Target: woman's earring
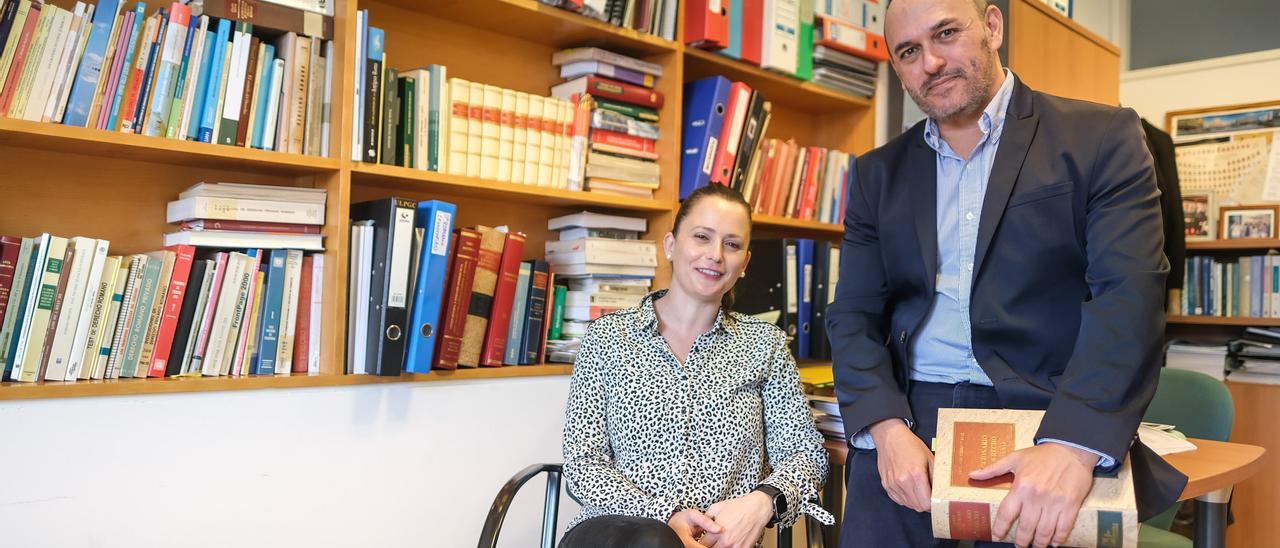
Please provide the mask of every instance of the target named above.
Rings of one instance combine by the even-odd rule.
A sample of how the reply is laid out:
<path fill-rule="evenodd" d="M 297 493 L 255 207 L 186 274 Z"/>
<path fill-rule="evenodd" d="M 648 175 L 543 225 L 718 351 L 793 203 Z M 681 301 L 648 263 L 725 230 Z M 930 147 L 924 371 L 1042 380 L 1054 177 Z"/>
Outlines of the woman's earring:
<path fill-rule="evenodd" d="M 740 278 L 745 278 L 746 276 L 745 271 L 740 274 Z"/>
<path fill-rule="evenodd" d="M 666 256 L 666 258 L 669 262 L 672 258 L 672 256 L 669 252 Z"/>

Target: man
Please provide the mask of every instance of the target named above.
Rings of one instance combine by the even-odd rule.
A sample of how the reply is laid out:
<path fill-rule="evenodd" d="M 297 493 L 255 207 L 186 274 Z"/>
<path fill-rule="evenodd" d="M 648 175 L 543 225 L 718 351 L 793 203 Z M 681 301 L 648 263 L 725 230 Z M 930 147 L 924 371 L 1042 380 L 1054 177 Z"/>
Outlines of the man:
<path fill-rule="evenodd" d="M 932 539 L 930 520 L 931 441 L 939 407 L 1046 409 L 1034 447 L 1016 452 L 973 475 L 978 480 L 1012 472 L 1016 480 L 994 517 L 993 539 L 1010 533 L 1018 546 L 1060 544 L 1069 532 L 1097 468 L 1105 471 L 1130 457 L 1142 519 L 1172 505 L 1187 479 L 1141 444 L 1133 444 L 1135 430 L 1156 388 L 1164 324 L 1163 291 L 1169 267 L 1162 253 L 1161 211 L 1152 163 L 1135 112 L 1036 93 L 999 65 L 998 52 L 1005 28 L 1001 10 L 980 0 L 894 0 L 887 9 L 885 32 L 893 67 L 909 94 L 929 117 L 889 143 L 858 158 L 848 199 L 838 287 L 827 316 L 843 422 L 852 442 L 842 546 L 927 546 L 952 544 Z"/>

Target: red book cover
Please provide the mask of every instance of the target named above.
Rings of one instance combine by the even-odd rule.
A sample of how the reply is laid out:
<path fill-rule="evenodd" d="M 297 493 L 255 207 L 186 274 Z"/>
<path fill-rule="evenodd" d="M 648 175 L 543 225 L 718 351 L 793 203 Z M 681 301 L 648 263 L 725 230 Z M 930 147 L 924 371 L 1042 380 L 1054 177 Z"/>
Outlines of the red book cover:
<path fill-rule="evenodd" d="M 803 200 L 798 219 L 812 220 L 814 216 L 814 207 L 824 171 L 827 151 L 818 147 L 810 147 L 810 153 L 814 160 L 810 162 L 806 173 Z"/>
<path fill-rule="evenodd" d="M 662 108 L 664 101 L 664 96 L 656 90 L 614 80 L 595 75 L 585 76 L 587 79 L 585 92 L 599 98 L 609 99 L 654 109 Z"/>
<path fill-rule="evenodd" d="M 458 240 L 458 231 L 454 230 L 450 235 L 449 252 L 446 263 L 444 284 L 441 289 L 443 296 L 439 314 L 436 322 L 437 330 L 437 335 L 434 346 L 432 367 L 436 367 L 440 359 L 444 329 L 444 320 L 449 303 L 454 279 Z"/>
<path fill-rule="evenodd" d="M 686 4 L 684 42 L 703 49 L 714 50 L 722 49 L 728 46 L 729 23 L 727 9 L 728 3 L 720 0 L 689 0 Z"/>
<path fill-rule="evenodd" d="M 752 207 L 753 214 L 763 212 L 764 199 L 768 194 L 771 174 L 776 158 L 777 141 L 770 139 L 763 144 L 760 152 L 764 154 L 756 178 L 756 182 L 753 186 L 748 200 Z"/>
<path fill-rule="evenodd" d="M 493 304 L 481 354 L 480 365 L 499 367 L 503 365 L 507 335 L 510 327 L 511 313 L 526 236 L 518 232 L 507 233 L 498 273 L 498 282 L 495 288 Z"/>
<path fill-rule="evenodd" d="M 148 377 L 164 377 L 171 352 L 178 318 L 189 280 L 191 268 L 194 259 L 195 247 L 188 245 L 177 245 L 164 248 L 175 253 L 175 260 L 166 297 L 163 306 L 162 315 L 155 341 Z"/>
<path fill-rule="evenodd" d="M 207 230 L 218 231 L 234 231 L 291 234 L 321 234 L 321 227 L 317 225 L 306 225 L 287 223 L 263 222 L 228 220 L 198 219 L 181 223 L 181 229 L 186 230 L 203 231 Z"/>
<path fill-rule="evenodd" d="M 710 177 L 710 182 L 725 185 L 729 185 L 735 159 L 751 98 L 751 88 L 741 82 L 733 82 L 731 85 L 722 126 L 720 133 L 721 138 L 717 146 L 715 160 Z"/>
<path fill-rule="evenodd" d="M 555 283 L 554 265 L 548 263 L 547 281 L 546 290 L 546 301 L 539 347 L 535 364 L 545 364 L 545 359 L 546 345 L 551 324 L 552 314 L 555 302 Z"/>
<path fill-rule="evenodd" d="M 305 255 L 302 260 L 299 288 L 299 297 L 296 318 L 295 342 L 293 349 L 293 355 L 291 372 L 303 374 L 308 373 L 311 330 L 311 302 L 313 266 L 314 260 L 312 255 Z"/>
<path fill-rule="evenodd" d="M 741 41 L 740 55 L 742 60 L 749 62 L 759 67 L 762 61 L 763 10 L 764 10 L 763 0 L 741 0 L 743 4 L 742 12 Z"/>
<path fill-rule="evenodd" d="M 31 38 L 41 11 L 40 5 L 33 3 L 30 8 L 25 22 L 15 48 L 8 76 L 4 87 L 0 94 L 0 116 L 6 116 L 9 110 L 30 47 Z"/>
<path fill-rule="evenodd" d="M 457 369 L 467 314 L 470 304 L 476 266 L 479 258 L 480 234 L 477 230 L 463 228 L 457 231 L 456 253 L 451 269 L 449 288 L 440 326 L 444 326 L 440 338 L 437 362 L 433 367 L 441 369 Z"/>
<path fill-rule="evenodd" d="M 488 324 L 493 311 L 493 299 L 498 280 L 498 276 L 502 261 L 502 251 L 506 241 L 507 234 L 493 227 L 476 227 L 480 235 L 480 244 L 476 266 L 473 277 L 471 298 L 468 305 L 467 314 L 458 361 L 459 367 L 479 367 Z"/>
<path fill-rule="evenodd" d="M 14 272 L 21 246 L 21 238 L 5 236 L 0 238 L 0 323 L 2 323 L 5 316 L 14 276 Z"/>
<path fill-rule="evenodd" d="M 593 144 L 602 144 L 622 148 L 639 153 L 650 154 L 656 153 L 656 140 L 633 136 L 623 133 L 600 129 L 590 130 L 590 139 Z"/>

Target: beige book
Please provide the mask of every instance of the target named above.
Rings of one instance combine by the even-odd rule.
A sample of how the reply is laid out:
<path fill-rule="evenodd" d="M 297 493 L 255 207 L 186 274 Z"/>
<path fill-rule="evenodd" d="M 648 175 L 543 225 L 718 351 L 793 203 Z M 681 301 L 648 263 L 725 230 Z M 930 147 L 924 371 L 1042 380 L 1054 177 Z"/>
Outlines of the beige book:
<path fill-rule="evenodd" d="M 201 373 L 206 376 L 217 376 L 224 375 L 222 363 L 231 361 L 226 355 L 228 344 L 227 340 L 231 335 L 232 318 L 237 314 L 236 303 L 242 290 L 247 290 L 246 264 L 249 258 L 241 253 L 233 252 L 228 254 L 223 278 L 216 301 L 212 297 L 210 302 L 216 302 L 216 307 L 208 333 L 205 353 L 203 359 Z"/>
<path fill-rule="evenodd" d="M 449 79 L 450 105 L 447 115 L 448 123 L 448 164 L 442 167 L 446 173 L 453 175 L 466 175 L 468 145 L 470 96 L 471 82 L 458 78 Z M 447 148 L 442 146 L 442 152 Z"/>
<path fill-rule="evenodd" d="M 486 180 L 498 180 L 501 127 L 500 122 L 500 116 L 502 100 L 502 89 L 488 84 L 482 84 L 483 99 L 481 117 L 481 128 L 480 177 Z"/>
<path fill-rule="evenodd" d="M 509 89 L 501 89 L 501 104 L 499 116 L 499 146 L 497 158 L 498 163 L 497 170 L 497 180 L 504 182 L 512 182 L 513 166 L 513 161 L 516 108 L 516 91 Z"/>
<path fill-rule="evenodd" d="M 480 177 L 484 143 L 483 138 L 484 84 L 470 81 L 468 90 L 469 102 L 467 115 L 468 121 L 467 144 L 465 164 L 465 174 L 469 177 Z"/>
<path fill-rule="evenodd" d="M 561 188 L 569 188 L 569 171 L 571 163 L 572 147 L 572 133 L 575 113 L 577 105 L 566 101 L 560 101 L 559 114 L 557 144 L 561 159 L 558 163 L 558 172 L 556 178 Z"/>
<path fill-rule="evenodd" d="M 544 97 L 541 103 L 542 108 L 539 114 L 540 120 L 540 142 L 539 161 L 537 171 L 538 186 L 558 188 L 560 184 L 554 178 L 554 165 L 558 161 L 555 130 L 558 118 L 557 112 L 559 100 L 552 97 Z"/>
<path fill-rule="evenodd" d="M 30 98 L 30 94 L 41 67 L 44 53 L 52 35 L 51 28 L 61 9 L 50 5 L 45 4 L 41 10 L 36 22 L 36 26 L 31 36 L 29 45 L 18 81 L 9 105 L 8 116 L 14 118 L 22 118 L 25 113 L 25 108 Z"/>
<path fill-rule="evenodd" d="M 542 118 L 543 104 L 548 99 L 537 95 L 530 95 L 529 98 L 526 119 L 526 152 L 524 160 L 524 184 L 536 186 L 545 186 L 544 182 L 539 178 L 539 166 L 542 160 Z"/>
<path fill-rule="evenodd" d="M 291 101 L 288 105 L 289 116 L 288 121 L 291 126 L 288 133 L 289 138 L 287 152 L 295 154 L 305 154 L 304 141 L 306 126 L 306 117 L 311 64 L 311 40 L 300 36 L 294 43 L 294 62 L 291 78 L 287 83 L 291 88 L 290 95 Z"/>
<path fill-rule="evenodd" d="M 86 124 L 89 128 L 97 128 L 98 121 L 102 105 L 104 89 L 108 83 L 110 71 L 115 58 L 116 48 L 122 29 L 123 14 L 117 14 L 114 19 L 111 33 L 95 88 Z"/>
<path fill-rule="evenodd" d="M 92 18 L 96 8 L 92 5 L 86 5 L 82 2 L 76 2 L 76 14 L 73 18 L 72 30 L 59 62 L 48 106 L 42 118 L 44 122 L 61 122 L 63 117 L 76 71 L 83 56 L 87 44 L 88 32 L 92 26 Z"/>
<path fill-rule="evenodd" d="M 129 341 L 129 328 L 132 323 L 136 308 L 142 277 L 149 259 L 146 255 L 136 254 L 129 257 L 121 303 L 116 316 L 114 331 L 107 354 L 107 360 L 103 378 L 110 379 L 119 378 L 122 368 L 121 364 Z"/>
<path fill-rule="evenodd" d="M 165 302 L 168 295 L 176 255 L 173 251 L 163 250 L 146 254 L 153 259 L 162 261 L 160 273 L 153 295 L 152 306 L 148 314 L 147 326 L 143 340 L 143 344 L 135 370 L 135 377 L 142 378 L 148 377 L 160 324 L 165 310 Z M 159 376 L 164 376 L 162 371 Z"/>
<path fill-rule="evenodd" d="M 529 94 L 524 92 L 515 92 L 513 113 L 514 114 L 511 151 L 511 182 L 522 184 L 527 183 L 525 175 L 525 161 L 527 152 L 527 120 L 529 112 Z"/>
<path fill-rule="evenodd" d="M 3 54 L 0 54 L 0 90 L 6 85 L 7 80 L 20 36 L 24 28 L 31 6 L 31 0 L 21 0 L 17 8 L 15 17 L 12 24 L 10 32 L 4 44 Z"/>
<path fill-rule="evenodd" d="M 119 302 L 113 299 L 117 280 L 120 276 L 122 257 L 118 256 L 108 256 L 104 262 L 97 293 L 94 300 L 91 319 L 85 344 L 82 349 L 83 355 L 82 365 L 77 376 L 78 380 L 85 380 L 102 377 L 95 377 L 103 338 L 110 335 L 106 328 L 110 318 L 110 314 L 114 304 Z"/>
<path fill-rule="evenodd" d="M 31 283 L 38 285 L 33 285 L 29 293 L 22 333 L 19 339 L 13 365 L 12 380 L 23 382 L 33 382 L 37 381 L 45 341 L 55 301 L 57 289 L 62 272 L 68 242 L 66 238 L 46 234 L 41 237 L 40 258 Z"/>
<path fill-rule="evenodd" d="M 222 70 L 218 84 L 219 90 L 217 97 L 217 104 L 214 111 L 216 113 L 213 117 L 212 142 L 216 142 L 216 138 L 219 134 L 221 122 L 223 118 L 219 113 L 222 113 L 225 105 L 226 92 L 228 87 L 229 73 L 233 56 L 234 47 L 225 47 L 223 53 Z"/>
<path fill-rule="evenodd" d="M 68 256 L 72 257 L 69 264 L 64 264 L 61 284 L 63 296 L 60 304 L 55 301 L 57 321 L 57 325 L 50 325 L 49 336 L 53 339 L 47 346 L 49 355 L 42 358 L 43 368 L 42 378 L 45 380 L 64 381 L 70 360 L 71 346 L 76 332 L 93 259 L 96 241 L 90 238 L 75 237 L 70 239 Z"/>
<path fill-rule="evenodd" d="M 293 349 L 295 343 L 299 297 L 303 253 L 299 250 L 289 250 L 286 257 L 283 284 L 283 293 L 281 302 L 280 325 L 278 332 L 279 341 L 275 361 L 275 374 L 288 375 L 292 370 Z"/>
<path fill-rule="evenodd" d="M 993 538 L 992 531 L 998 508 L 1012 486 L 1013 475 L 1006 475 L 984 481 L 970 480 L 969 474 L 993 463 L 1015 451 L 1031 447 L 1044 412 L 1036 410 L 973 409 L 939 409 L 931 502 L 932 533 L 938 538 L 950 539 L 1011 542 L 1018 529 L 1015 521 L 1004 539 Z M 1064 546 L 1123 548 L 1137 546 L 1139 526 L 1130 463 L 1126 458 L 1112 475 L 1095 475 L 1092 489 L 1083 502 L 1073 528 Z"/>
<path fill-rule="evenodd" d="M 18 117 L 30 121 L 40 121 L 52 93 L 52 87 L 63 52 L 71 35 L 71 27 L 74 17 L 71 11 L 58 9 L 52 16 L 45 46 L 38 60 L 39 65 L 27 94 L 26 105 L 20 117 L 17 112 L 11 111 L 11 117 Z"/>

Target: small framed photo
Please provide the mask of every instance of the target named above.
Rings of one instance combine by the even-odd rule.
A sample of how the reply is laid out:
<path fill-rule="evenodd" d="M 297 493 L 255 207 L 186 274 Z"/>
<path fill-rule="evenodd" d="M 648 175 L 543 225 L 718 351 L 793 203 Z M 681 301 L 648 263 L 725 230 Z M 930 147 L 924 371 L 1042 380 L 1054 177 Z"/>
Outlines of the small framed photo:
<path fill-rule="evenodd" d="M 1213 193 L 1209 192 L 1188 192 L 1182 194 L 1182 207 L 1184 214 L 1185 236 L 1187 241 L 1213 240 L 1217 237 L 1216 223 L 1218 211 Z"/>
<path fill-rule="evenodd" d="M 1220 239 L 1231 239 L 1252 238 L 1273 239 L 1277 238 L 1276 222 L 1280 206 L 1273 204 L 1269 205 L 1256 205 L 1222 206 L 1220 210 Z"/>

